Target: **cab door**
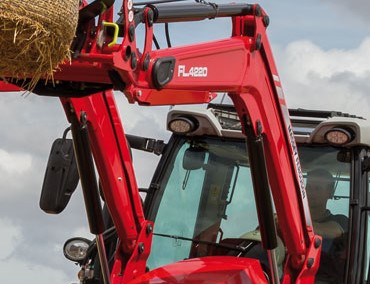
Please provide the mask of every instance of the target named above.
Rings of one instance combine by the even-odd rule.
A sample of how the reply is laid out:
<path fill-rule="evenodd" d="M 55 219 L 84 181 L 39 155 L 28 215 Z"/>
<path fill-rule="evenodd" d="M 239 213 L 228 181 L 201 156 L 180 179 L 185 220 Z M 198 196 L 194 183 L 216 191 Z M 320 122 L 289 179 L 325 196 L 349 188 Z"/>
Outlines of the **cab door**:
<path fill-rule="evenodd" d="M 349 238 L 348 255 L 346 269 L 346 283 L 369 283 L 369 266 L 370 244 L 370 230 L 369 226 L 370 222 L 369 217 L 369 188 L 368 171 L 370 168 L 366 166 L 369 161 L 369 149 L 357 148 L 353 150 L 353 156 L 352 173 L 353 177 L 351 187 L 350 214 L 350 225 Z"/>
<path fill-rule="evenodd" d="M 370 155 L 369 149 L 359 149 L 354 151 L 353 170 L 353 181 L 350 208 L 351 219 L 350 234 L 349 254 L 347 266 L 347 283 L 370 283 L 370 271 L 369 267 L 370 249 L 370 206 L 369 185 Z"/>

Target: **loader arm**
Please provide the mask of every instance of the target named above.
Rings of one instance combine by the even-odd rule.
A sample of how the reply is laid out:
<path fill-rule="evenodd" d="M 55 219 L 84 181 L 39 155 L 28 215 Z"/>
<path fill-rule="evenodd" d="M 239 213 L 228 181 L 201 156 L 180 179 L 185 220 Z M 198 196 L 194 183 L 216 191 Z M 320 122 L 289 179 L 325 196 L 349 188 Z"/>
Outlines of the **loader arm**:
<path fill-rule="evenodd" d="M 72 63 L 62 64 L 54 76 L 54 83 L 39 81 L 33 92 L 43 95 L 60 97 L 69 121 L 79 126 L 88 128 L 88 137 L 99 175 L 104 197 L 120 239 L 111 276 L 111 283 L 124 283 L 145 272 L 145 262 L 150 250 L 152 224 L 145 220 L 129 152 L 111 89 L 123 91 L 129 102 L 148 106 L 153 105 L 165 105 L 206 103 L 213 99 L 218 92 L 227 92 L 234 103 L 247 138 L 248 147 L 258 147 L 266 157 L 261 164 L 261 156 L 251 157 L 252 173 L 256 193 L 263 190 L 260 186 L 271 187 L 279 224 L 287 250 L 287 259 L 284 270 L 284 283 L 312 282 L 319 263 L 321 237 L 314 235 L 296 147 L 279 76 L 276 69 L 266 32 L 268 17 L 258 5 L 242 4 L 218 4 L 203 2 L 194 3 L 150 5 L 136 9 L 130 0 L 123 0 L 120 20 L 112 26 L 105 23 L 113 23 L 112 7 L 101 11 L 96 24 L 94 18 L 86 16 L 79 24 L 76 40 L 72 46 L 74 54 Z M 152 51 L 154 23 L 186 21 L 195 21 L 218 17 L 228 17 L 232 19 L 232 34 L 230 38 L 186 46 L 174 47 Z M 274 249 L 273 241 L 269 241 L 269 218 L 262 208 L 263 196 L 260 201 L 259 218 L 264 246 L 269 249 Z M 135 27 L 140 24 L 145 24 L 145 45 L 142 51 L 137 49 Z M 116 33 L 123 37 L 121 43 L 116 42 Z M 261 185 L 258 181 L 262 177 L 266 177 L 265 183 Z M 84 11 L 88 11 L 84 2 Z"/>

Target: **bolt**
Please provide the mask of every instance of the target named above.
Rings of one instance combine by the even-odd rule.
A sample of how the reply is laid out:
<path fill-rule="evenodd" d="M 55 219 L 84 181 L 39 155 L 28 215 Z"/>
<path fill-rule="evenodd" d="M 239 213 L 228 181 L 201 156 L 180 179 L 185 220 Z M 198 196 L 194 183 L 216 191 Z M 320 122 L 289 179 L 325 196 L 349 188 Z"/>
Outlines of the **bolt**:
<path fill-rule="evenodd" d="M 314 259 L 313 258 L 309 258 L 307 261 L 307 267 L 310 268 L 312 267 L 314 263 Z"/>
<path fill-rule="evenodd" d="M 140 243 L 138 246 L 138 253 L 141 254 L 144 252 L 145 248 L 144 243 Z"/>
<path fill-rule="evenodd" d="M 118 181 L 122 182 L 120 181 L 122 181 L 122 177 L 118 177 Z"/>
<path fill-rule="evenodd" d="M 128 18 L 129 22 L 132 22 L 134 18 L 134 13 L 131 9 L 128 13 Z"/>
<path fill-rule="evenodd" d="M 139 97 L 141 97 L 142 93 L 142 91 L 141 90 L 137 90 L 136 92 L 136 96 Z"/>
<path fill-rule="evenodd" d="M 131 47 L 129 46 L 127 46 L 125 52 L 124 60 L 127 61 L 131 56 L 132 51 L 131 53 Z"/>
<path fill-rule="evenodd" d="M 148 224 L 146 227 L 146 232 L 148 236 L 153 230 L 153 228 L 151 224 Z"/>
<path fill-rule="evenodd" d="M 129 27 L 128 33 L 130 42 L 133 42 L 135 38 L 135 27 L 132 23 Z"/>
<path fill-rule="evenodd" d="M 133 53 L 131 55 L 131 68 L 134 69 L 137 67 L 137 60 L 136 55 L 137 54 Z"/>
<path fill-rule="evenodd" d="M 128 10 L 131 10 L 133 6 L 133 1 L 132 0 L 128 0 L 127 2 L 127 6 Z"/>
<path fill-rule="evenodd" d="M 257 135 L 261 135 L 263 129 L 262 124 L 260 120 L 257 120 L 256 125 L 256 127 Z"/>
<path fill-rule="evenodd" d="M 148 25 L 149 27 L 153 26 L 153 23 L 154 15 L 152 10 L 149 10 L 147 14 Z"/>
<path fill-rule="evenodd" d="M 90 32 L 90 37 L 95 37 L 96 35 L 96 30 L 94 29 L 93 28 Z"/>
<path fill-rule="evenodd" d="M 148 70 L 150 61 L 150 55 L 147 53 L 144 59 L 143 65 L 143 69 L 144 71 Z"/>
<path fill-rule="evenodd" d="M 87 120 L 87 115 L 85 111 L 81 111 L 80 116 L 80 121 L 82 124 L 86 124 Z"/>

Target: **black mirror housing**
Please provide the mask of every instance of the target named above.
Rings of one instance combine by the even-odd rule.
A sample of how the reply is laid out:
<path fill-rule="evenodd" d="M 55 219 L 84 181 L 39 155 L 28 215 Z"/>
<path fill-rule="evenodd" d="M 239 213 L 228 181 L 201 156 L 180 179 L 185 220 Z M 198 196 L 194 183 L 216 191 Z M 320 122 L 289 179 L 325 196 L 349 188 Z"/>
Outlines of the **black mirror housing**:
<path fill-rule="evenodd" d="M 183 161 L 183 168 L 186 170 L 196 170 L 201 168 L 204 164 L 206 152 L 206 150 L 202 148 L 189 147 L 191 148 L 186 149 L 184 154 Z"/>
<path fill-rule="evenodd" d="M 63 138 L 59 138 L 54 141 L 52 146 L 44 178 L 39 204 L 41 209 L 47 213 L 54 214 L 58 214 L 64 210 L 77 186 L 78 185 L 79 177 L 77 166 L 74 153 L 73 143 L 72 139 Z"/>

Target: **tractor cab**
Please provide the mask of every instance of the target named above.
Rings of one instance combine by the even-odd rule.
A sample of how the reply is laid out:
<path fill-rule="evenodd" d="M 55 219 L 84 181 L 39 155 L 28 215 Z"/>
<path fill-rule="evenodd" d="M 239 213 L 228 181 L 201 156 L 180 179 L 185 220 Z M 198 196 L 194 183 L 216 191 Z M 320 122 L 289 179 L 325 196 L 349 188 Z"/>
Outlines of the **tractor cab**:
<path fill-rule="evenodd" d="M 261 243 L 255 197 L 251 173 L 245 138 L 241 131 L 241 124 L 232 106 L 218 105 L 210 105 L 208 109 L 201 110 L 174 108 L 168 113 L 167 128 L 173 133 L 155 173 L 145 201 L 145 210 L 147 218 L 155 222 L 152 249 L 147 263 L 148 269 L 152 270 L 177 261 L 220 255 L 258 259 L 268 278 L 269 265 L 268 256 Z M 314 193 L 307 191 L 313 222 L 313 228 L 322 234 L 323 242 L 320 267 L 316 278 L 327 283 L 355 283 L 368 279 L 370 249 L 368 245 L 369 235 L 368 201 L 368 180 L 370 135 L 369 122 L 361 118 L 338 112 L 318 111 L 297 109 L 289 111 L 291 119 L 305 185 L 310 172 L 319 171 L 329 173 L 333 181 L 331 193 L 325 198 L 325 189 L 313 188 Z M 283 229 L 276 216 L 278 239 L 278 245 L 275 251 L 277 268 L 281 278 L 283 271 L 285 256 Z M 323 214 L 319 217 L 314 206 L 316 196 L 326 199 Z M 327 222 L 332 225 L 335 221 L 339 222 L 338 226 L 340 233 L 327 232 L 322 228 Z M 273 199 L 280 198 L 277 194 Z"/>
<path fill-rule="evenodd" d="M 241 130 L 241 124 L 233 106 L 228 105 L 210 104 L 208 108 L 200 110 L 176 107 L 168 112 L 167 127 L 173 134 L 167 144 L 153 139 L 146 139 L 126 135 L 131 147 L 162 155 L 146 194 L 144 208 L 146 219 L 154 222 L 152 245 L 147 264 L 147 273 L 137 278 L 133 283 L 147 283 L 145 279 L 158 279 L 159 283 L 202 283 L 211 279 L 225 283 L 238 278 L 237 284 L 248 280 L 254 283 L 273 282 L 274 272 L 281 280 L 284 275 L 287 247 L 289 243 L 284 234 L 285 227 L 291 224 L 280 223 L 273 204 L 275 225 L 271 229 L 277 232 L 277 247 L 269 253 L 262 243 L 260 227 L 265 221 L 257 212 L 255 195 L 259 189 L 253 187 L 249 156 L 244 135 Z M 292 130 L 297 146 L 293 151 L 298 151 L 303 179 L 306 186 L 313 228 L 316 233 L 322 236 L 322 245 L 319 269 L 315 279 L 320 283 L 363 283 L 369 280 L 370 235 L 368 173 L 370 166 L 370 123 L 365 119 L 338 112 L 295 109 L 289 111 L 292 124 Z M 68 258 L 81 264 L 81 283 L 102 283 L 98 263 L 96 243 L 78 239 L 70 239 L 65 246 L 65 253 Z M 108 248 L 107 259 L 113 259 L 117 239 L 115 228 L 111 226 L 104 234 L 105 244 Z M 330 183 L 319 178 L 319 184 L 313 184 L 315 174 L 320 173 L 330 179 Z M 274 201 L 283 198 L 277 191 L 269 194 Z M 105 210 L 106 218 L 110 214 Z"/>

